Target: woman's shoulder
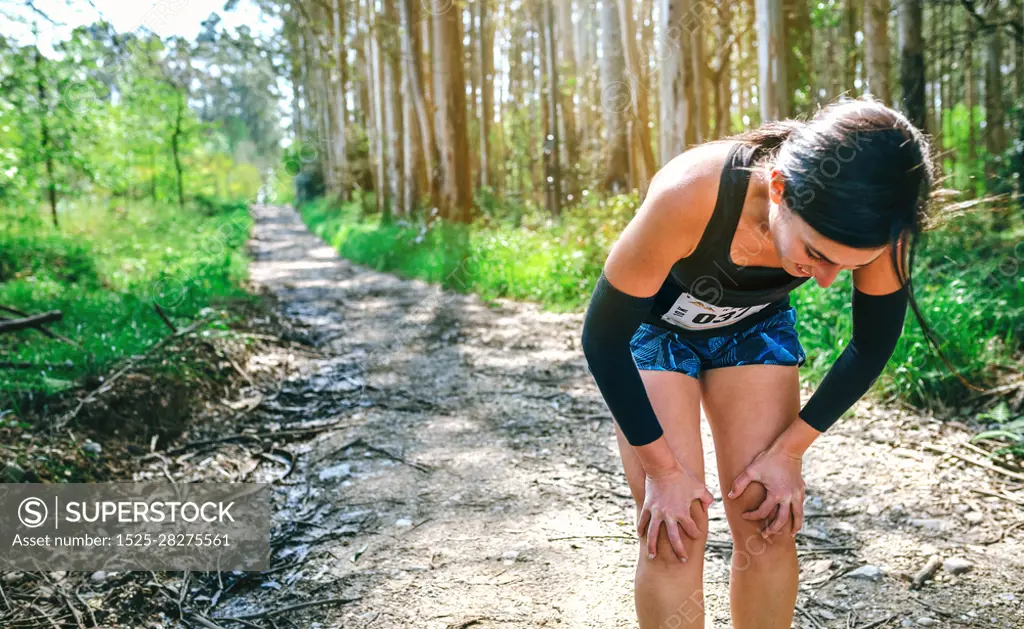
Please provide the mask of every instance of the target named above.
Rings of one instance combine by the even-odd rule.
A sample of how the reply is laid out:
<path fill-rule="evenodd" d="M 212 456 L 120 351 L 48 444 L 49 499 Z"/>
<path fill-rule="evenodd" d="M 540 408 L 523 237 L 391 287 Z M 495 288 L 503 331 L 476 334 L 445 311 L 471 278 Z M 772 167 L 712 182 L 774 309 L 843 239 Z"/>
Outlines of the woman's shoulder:
<path fill-rule="evenodd" d="M 689 148 L 667 162 L 653 177 L 640 212 L 677 233 L 687 241 L 686 256 L 696 247 L 711 218 L 717 201 L 722 172 L 731 150 L 738 142 L 732 141 L 712 141 Z"/>
<path fill-rule="evenodd" d="M 607 278 L 618 289 L 630 295 L 647 296 L 655 294 L 677 261 L 690 255 L 700 241 L 714 211 L 723 167 L 733 142 L 709 142 L 690 148 L 669 161 L 654 175 L 641 206 L 611 249 L 605 267 Z"/>

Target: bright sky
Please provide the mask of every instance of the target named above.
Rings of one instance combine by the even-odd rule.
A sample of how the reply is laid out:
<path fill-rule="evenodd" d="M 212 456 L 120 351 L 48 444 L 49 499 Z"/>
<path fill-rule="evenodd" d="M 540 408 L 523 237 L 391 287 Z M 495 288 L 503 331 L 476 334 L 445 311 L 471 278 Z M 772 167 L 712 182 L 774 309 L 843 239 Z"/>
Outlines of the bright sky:
<path fill-rule="evenodd" d="M 130 32 L 144 26 L 164 37 L 177 35 L 192 39 L 201 31 L 201 22 L 215 11 L 223 18 L 218 27 L 233 30 L 236 26 L 247 25 L 255 34 L 271 32 L 275 27 L 274 18 L 265 16 L 251 0 L 241 0 L 232 12 L 223 12 L 223 0 L 107 0 L 34 0 L 34 5 L 55 21 L 63 23 L 61 27 L 55 26 L 25 7 L 20 0 L 0 0 L 6 11 L 24 16 L 29 24 L 8 23 L 0 27 L 0 31 L 24 44 L 32 42 L 31 22 L 36 19 L 40 32 L 40 47 L 44 54 L 51 52 L 50 43 L 67 39 L 72 28 L 92 23 L 102 18 L 110 22 L 118 32 Z"/>

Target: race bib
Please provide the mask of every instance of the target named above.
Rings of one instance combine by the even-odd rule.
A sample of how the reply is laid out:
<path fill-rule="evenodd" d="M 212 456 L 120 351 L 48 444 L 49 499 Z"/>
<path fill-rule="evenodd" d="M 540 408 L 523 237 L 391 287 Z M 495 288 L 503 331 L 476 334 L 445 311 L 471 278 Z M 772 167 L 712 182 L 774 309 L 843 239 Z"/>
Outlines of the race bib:
<path fill-rule="evenodd" d="M 756 313 L 771 305 L 770 303 L 743 307 L 717 306 L 698 299 L 688 292 L 683 291 L 673 305 L 661 318 L 666 322 L 685 329 L 698 330 L 712 329 L 729 325 Z"/>

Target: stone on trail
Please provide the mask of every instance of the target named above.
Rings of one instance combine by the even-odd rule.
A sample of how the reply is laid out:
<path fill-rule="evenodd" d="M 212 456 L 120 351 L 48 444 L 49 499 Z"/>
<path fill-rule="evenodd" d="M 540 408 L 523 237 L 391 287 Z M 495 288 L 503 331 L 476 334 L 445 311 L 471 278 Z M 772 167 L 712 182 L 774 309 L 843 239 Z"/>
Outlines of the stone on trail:
<path fill-rule="evenodd" d="M 974 565 L 967 559 L 960 557 L 952 557 L 943 561 L 943 569 L 948 572 L 954 575 L 959 575 L 968 572 L 974 568 Z"/>
<path fill-rule="evenodd" d="M 851 578 L 874 581 L 878 581 L 883 575 L 882 569 L 877 566 L 871 565 L 865 565 L 850 572 L 845 575 Z"/>

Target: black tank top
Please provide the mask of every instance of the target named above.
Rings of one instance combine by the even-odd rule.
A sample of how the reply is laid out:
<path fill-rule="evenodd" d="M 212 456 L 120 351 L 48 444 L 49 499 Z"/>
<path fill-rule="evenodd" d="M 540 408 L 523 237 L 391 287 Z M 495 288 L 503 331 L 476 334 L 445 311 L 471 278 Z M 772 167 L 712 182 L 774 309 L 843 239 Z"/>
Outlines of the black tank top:
<path fill-rule="evenodd" d="M 738 167 L 751 165 L 760 147 L 738 142 L 729 150 L 721 176 L 715 208 L 698 245 L 690 255 L 676 262 L 655 297 L 654 304 L 644 321 L 689 338 L 701 338 L 730 334 L 767 318 L 790 305 L 789 293 L 810 278 L 793 276 L 781 268 L 758 266 L 737 266 L 730 261 L 729 250 L 739 224 L 751 172 Z"/>

